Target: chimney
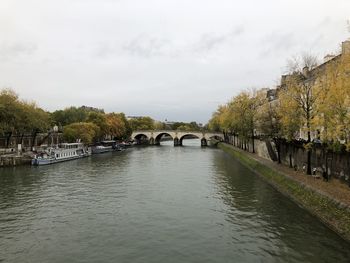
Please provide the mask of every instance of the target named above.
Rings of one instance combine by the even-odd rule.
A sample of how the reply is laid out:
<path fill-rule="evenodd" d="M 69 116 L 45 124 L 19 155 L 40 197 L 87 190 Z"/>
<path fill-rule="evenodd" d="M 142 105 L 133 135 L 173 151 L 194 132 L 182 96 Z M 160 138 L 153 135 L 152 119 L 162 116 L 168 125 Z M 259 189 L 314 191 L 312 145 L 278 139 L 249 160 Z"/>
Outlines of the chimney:
<path fill-rule="evenodd" d="M 283 86 L 285 86 L 287 81 L 287 75 L 282 75 L 281 77 L 281 81 L 280 85 Z"/>
<path fill-rule="evenodd" d="M 304 76 L 304 77 L 308 77 L 309 71 L 309 70 L 308 66 L 305 66 L 302 71 L 302 72 Z"/>
<path fill-rule="evenodd" d="M 350 53 L 350 40 L 345 40 L 347 41 L 342 42 L 342 54 L 349 55 Z"/>

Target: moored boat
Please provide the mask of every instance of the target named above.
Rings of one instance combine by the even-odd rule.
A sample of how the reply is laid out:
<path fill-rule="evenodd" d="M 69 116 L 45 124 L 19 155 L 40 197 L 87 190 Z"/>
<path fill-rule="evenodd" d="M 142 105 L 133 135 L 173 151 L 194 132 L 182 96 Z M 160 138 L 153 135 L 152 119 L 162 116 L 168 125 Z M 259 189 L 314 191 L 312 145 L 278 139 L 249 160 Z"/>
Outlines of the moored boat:
<path fill-rule="evenodd" d="M 127 148 L 133 146 L 133 143 L 131 142 L 126 142 L 124 141 L 122 142 L 118 145 L 122 148 Z"/>
<path fill-rule="evenodd" d="M 92 147 L 92 154 L 98 154 L 107 152 L 120 151 L 123 149 L 118 145 L 116 141 L 112 140 L 108 140 L 110 141 L 102 141 L 97 145 Z"/>
<path fill-rule="evenodd" d="M 86 157 L 91 155 L 91 150 L 87 147 L 85 147 L 83 143 L 63 143 L 56 147 L 50 147 L 48 148 L 43 152 L 39 154 L 36 154 L 34 158 L 32 159 L 31 164 L 37 166 L 42 165 L 46 165 L 61 162 L 77 159 Z"/>

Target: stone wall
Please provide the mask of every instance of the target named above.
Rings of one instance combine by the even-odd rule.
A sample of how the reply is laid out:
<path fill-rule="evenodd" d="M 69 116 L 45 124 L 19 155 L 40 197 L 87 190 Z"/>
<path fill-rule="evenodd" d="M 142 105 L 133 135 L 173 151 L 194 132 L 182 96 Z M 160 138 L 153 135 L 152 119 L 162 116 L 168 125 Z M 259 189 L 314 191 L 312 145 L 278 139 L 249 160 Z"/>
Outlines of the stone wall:
<path fill-rule="evenodd" d="M 28 156 L 0 156 L 0 167 L 9 167 L 23 165 L 27 165 L 31 164 L 31 158 Z"/>
<path fill-rule="evenodd" d="M 328 152 L 320 146 L 312 148 L 311 161 L 311 167 L 317 169 L 317 173 L 321 173 L 322 167 L 327 168 L 328 176 L 331 178 L 337 178 L 345 182 L 350 184 L 350 153 L 343 153 Z M 307 152 L 302 143 L 297 143 L 283 142 L 280 147 L 281 163 L 297 170 L 303 170 L 303 166 L 307 166 Z M 256 139 L 254 140 L 255 147 L 255 153 L 261 157 L 273 161 L 277 161 L 277 149 L 275 144 L 272 140 Z M 250 141 L 247 145 L 247 151 L 252 152 L 252 142 Z M 233 144 L 233 139 L 230 135 L 228 143 Z M 240 145 L 238 140 L 236 137 L 236 145 Z M 271 146 L 270 152 L 268 148 L 269 143 Z"/>

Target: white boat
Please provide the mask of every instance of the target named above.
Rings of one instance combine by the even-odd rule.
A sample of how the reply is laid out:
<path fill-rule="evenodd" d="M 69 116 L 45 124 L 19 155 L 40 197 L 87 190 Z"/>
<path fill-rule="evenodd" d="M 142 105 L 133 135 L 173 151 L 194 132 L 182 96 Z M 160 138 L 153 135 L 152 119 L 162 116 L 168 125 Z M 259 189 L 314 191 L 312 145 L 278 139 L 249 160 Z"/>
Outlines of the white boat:
<path fill-rule="evenodd" d="M 108 152 L 114 151 L 113 150 L 112 146 L 105 146 L 100 145 L 92 147 L 92 154 L 96 154 Z"/>
<path fill-rule="evenodd" d="M 98 154 L 107 152 L 120 151 L 123 149 L 118 145 L 116 141 L 112 140 L 109 141 L 102 141 L 97 145 L 92 147 L 92 154 Z"/>
<path fill-rule="evenodd" d="M 91 155 L 91 150 L 87 147 L 85 147 L 83 143 L 63 143 L 56 147 L 50 147 L 47 149 L 42 153 L 35 156 L 32 160 L 32 165 L 46 165 L 60 162 L 72 160 L 80 158 L 83 158 Z"/>

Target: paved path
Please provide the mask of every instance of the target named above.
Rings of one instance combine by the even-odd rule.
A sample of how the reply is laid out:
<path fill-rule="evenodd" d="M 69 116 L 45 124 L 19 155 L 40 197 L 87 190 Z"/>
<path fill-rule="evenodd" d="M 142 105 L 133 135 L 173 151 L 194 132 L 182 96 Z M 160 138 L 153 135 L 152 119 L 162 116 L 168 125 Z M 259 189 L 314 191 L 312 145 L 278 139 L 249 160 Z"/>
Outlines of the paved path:
<path fill-rule="evenodd" d="M 250 153 L 229 145 L 236 150 L 241 151 L 248 155 L 252 158 L 261 163 L 290 178 L 295 181 L 299 182 L 305 186 L 310 188 L 319 193 L 327 196 L 334 201 L 350 208 L 350 187 L 346 184 L 342 183 L 336 179 L 332 179 L 327 182 L 323 181 L 323 179 L 316 179 L 310 175 L 307 175 L 301 171 L 295 171 L 287 166 L 283 164 L 279 164 L 270 160 L 260 157 L 255 154 Z"/>

